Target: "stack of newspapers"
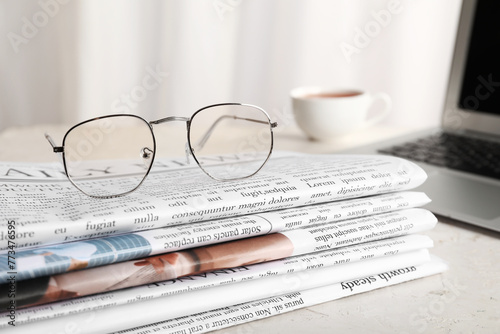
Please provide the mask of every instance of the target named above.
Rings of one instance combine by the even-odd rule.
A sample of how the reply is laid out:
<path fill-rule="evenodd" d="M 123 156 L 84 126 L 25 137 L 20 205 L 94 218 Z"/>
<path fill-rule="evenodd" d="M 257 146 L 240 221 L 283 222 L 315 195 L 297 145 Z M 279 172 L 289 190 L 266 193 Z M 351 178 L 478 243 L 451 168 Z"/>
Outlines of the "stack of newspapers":
<path fill-rule="evenodd" d="M 423 233 L 433 228 L 438 221 L 431 213 L 421 207 L 430 201 L 426 194 L 410 190 L 425 182 L 426 173 L 415 164 L 399 158 L 383 156 L 331 155 L 307 155 L 277 151 L 266 166 L 252 178 L 231 182 L 218 182 L 209 178 L 195 166 L 166 161 L 157 164 L 142 186 L 132 194 L 112 199 L 96 199 L 88 197 L 74 188 L 63 174 L 60 164 L 0 164 L 0 300 L 1 306 L 0 329 L 1 333 L 97 333 L 106 332 L 133 333 L 164 332 L 187 333 L 212 331 L 446 271 L 446 263 L 428 254 L 434 242 Z"/>

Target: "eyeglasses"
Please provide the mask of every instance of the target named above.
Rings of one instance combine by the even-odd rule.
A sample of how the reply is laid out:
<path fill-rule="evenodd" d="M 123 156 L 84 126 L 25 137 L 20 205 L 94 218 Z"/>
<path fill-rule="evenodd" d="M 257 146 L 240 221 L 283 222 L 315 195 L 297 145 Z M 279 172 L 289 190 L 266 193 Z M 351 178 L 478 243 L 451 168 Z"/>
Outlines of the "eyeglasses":
<path fill-rule="evenodd" d="M 128 194 L 136 190 L 144 181 L 150 172 L 157 151 L 153 125 L 158 125 L 166 122 L 179 121 L 185 122 L 187 127 L 187 142 L 184 150 L 187 158 L 191 155 L 202 170 L 213 179 L 223 181 L 243 179 L 254 175 L 263 167 L 270 157 L 273 146 L 273 130 L 277 125 L 264 110 L 256 106 L 238 103 L 223 103 L 205 107 L 197 111 L 190 117 L 180 117 L 172 116 L 149 122 L 136 115 L 120 114 L 98 117 L 79 123 L 68 130 L 64 136 L 62 146 L 57 146 L 49 134 L 45 134 L 55 153 L 61 153 L 65 172 L 71 183 L 86 195 L 97 198 L 112 198 Z M 230 157 L 229 162 L 221 163 L 223 156 Z"/>

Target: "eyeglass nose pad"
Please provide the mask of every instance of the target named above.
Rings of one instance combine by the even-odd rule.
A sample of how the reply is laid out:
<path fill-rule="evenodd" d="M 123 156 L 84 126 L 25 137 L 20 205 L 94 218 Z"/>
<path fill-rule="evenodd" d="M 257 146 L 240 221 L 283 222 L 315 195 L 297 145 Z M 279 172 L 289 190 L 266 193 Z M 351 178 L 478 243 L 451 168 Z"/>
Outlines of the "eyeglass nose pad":
<path fill-rule="evenodd" d="M 191 153 L 190 148 L 189 150 L 189 145 L 186 141 L 185 146 L 185 150 L 186 160 L 186 164 L 190 164 L 190 160 L 189 157 Z"/>
<path fill-rule="evenodd" d="M 147 147 L 145 147 L 141 149 L 141 157 L 145 166 L 145 167 L 149 167 L 150 163 L 151 163 L 150 161 L 153 155 L 153 151 L 149 148 Z"/>

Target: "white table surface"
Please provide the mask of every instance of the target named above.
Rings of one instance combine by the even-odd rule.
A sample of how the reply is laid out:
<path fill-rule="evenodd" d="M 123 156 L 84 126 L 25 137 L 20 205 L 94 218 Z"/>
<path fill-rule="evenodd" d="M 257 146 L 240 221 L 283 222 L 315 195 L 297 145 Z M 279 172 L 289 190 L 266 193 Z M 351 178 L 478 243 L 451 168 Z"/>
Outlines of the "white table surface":
<path fill-rule="evenodd" d="M 500 234 L 468 226 L 464 224 L 439 217 L 439 223 L 433 230 L 426 233 L 435 241 L 435 247 L 430 251 L 449 263 L 450 269 L 445 273 L 361 294 L 261 320 L 217 331 L 217 333 L 410 333 L 500 333 Z M 44 131 L 49 131 L 59 143 L 68 126 L 35 126 L 23 128 L 10 128 L 0 134 L 0 161 L 55 161 L 57 157 L 51 151 L 50 147 L 43 137 Z M 310 142 L 294 125 L 275 130 L 275 149 L 315 153 L 332 153 L 376 140 L 380 140 L 408 132 L 408 129 L 385 127 L 377 127 L 330 142 Z"/>

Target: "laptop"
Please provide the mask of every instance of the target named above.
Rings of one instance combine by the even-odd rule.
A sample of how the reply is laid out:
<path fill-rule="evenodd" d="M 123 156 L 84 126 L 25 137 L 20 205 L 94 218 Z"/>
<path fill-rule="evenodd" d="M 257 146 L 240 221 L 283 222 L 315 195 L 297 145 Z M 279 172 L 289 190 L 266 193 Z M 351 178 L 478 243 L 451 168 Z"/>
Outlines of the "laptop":
<path fill-rule="evenodd" d="M 352 150 L 349 153 L 373 153 L 395 155 L 414 161 L 426 170 L 429 178 L 418 190 L 426 193 L 433 201 L 425 207 L 436 214 L 494 231 L 500 231 L 500 50 L 500 2 L 491 0 L 463 0 L 451 69 L 440 128 L 431 129 Z"/>

